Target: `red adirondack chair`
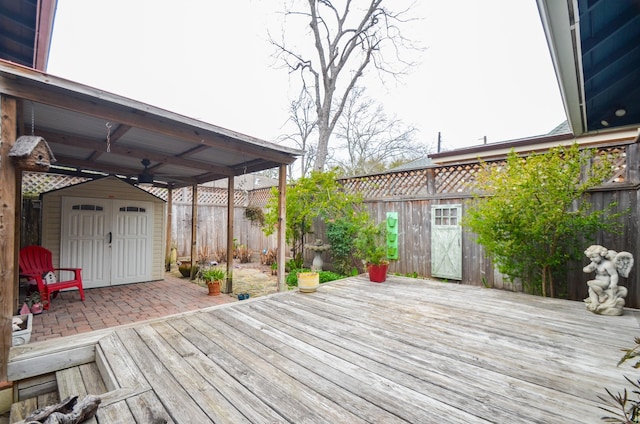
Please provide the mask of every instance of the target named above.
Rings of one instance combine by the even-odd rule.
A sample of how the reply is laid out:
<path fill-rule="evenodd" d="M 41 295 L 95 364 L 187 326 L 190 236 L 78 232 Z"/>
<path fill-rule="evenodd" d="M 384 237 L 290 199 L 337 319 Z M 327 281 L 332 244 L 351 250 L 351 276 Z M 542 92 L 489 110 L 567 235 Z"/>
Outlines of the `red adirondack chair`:
<path fill-rule="evenodd" d="M 64 289 L 76 287 L 79 291 L 81 300 L 85 300 L 80 268 L 54 268 L 52 261 L 52 252 L 40 246 L 28 246 L 20 250 L 19 260 L 20 276 L 32 280 L 36 281 L 43 305 L 45 310 L 49 308 L 51 297 L 59 291 Z M 65 274 L 71 271 L 74 275 L 73 279 L 54 282 L 48 282 L 49 278 L 45 276 L 50 272 L 54 273 L 57 271 L 64 271 L 59 274 L 61 280 Z"/>

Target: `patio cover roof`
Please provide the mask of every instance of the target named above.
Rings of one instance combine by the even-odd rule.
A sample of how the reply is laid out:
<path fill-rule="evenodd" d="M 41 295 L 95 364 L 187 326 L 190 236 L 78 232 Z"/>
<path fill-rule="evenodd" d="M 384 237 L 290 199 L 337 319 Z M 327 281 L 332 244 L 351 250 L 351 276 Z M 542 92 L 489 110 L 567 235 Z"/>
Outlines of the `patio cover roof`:
<path fill-rule="evenodd" d="M 608 129 L 640 125 L 640 29 L 640 0 L 537 0 L 538 7 L 550 50 L 570 126 L 575 136 Z"/>
<path fill-rule="evenodd" d="M 292 163 L 301 152 L 193 119 L 133 100 L 5 61 L 0 60 L 0 93 L 21 99 L 21 126 L 25 135 L 33 134 L 45 138 L 57 159 L 53 172 L 95 177 L 95 172 L 121 176 L 135 181 L 144 168 L 140 161 L 147 158 L 150 162 L 149 171 L 154 177 L 155 185 L 177 188 L 268 169 Z"/>

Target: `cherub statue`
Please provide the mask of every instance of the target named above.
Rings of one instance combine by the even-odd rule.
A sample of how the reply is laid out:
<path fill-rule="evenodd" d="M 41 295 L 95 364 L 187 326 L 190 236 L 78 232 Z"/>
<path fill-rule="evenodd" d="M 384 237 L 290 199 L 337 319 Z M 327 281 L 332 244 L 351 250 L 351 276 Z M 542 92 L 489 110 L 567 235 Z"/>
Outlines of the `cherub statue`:
<path fill-rule="evenodd" d="M 627 278 L 634 263 L 633 255 L 628 252 L 622 252 L 618 253 L 599 245 L 591 245 L 584 253 L 592 262 L 583 268 L 584 273 L 595 272 L 595 279 L 589 280 L 587 284 L 589 288 L 589 297 L 584 300 L 588 310 L 600 315 L 622 315 L 625 302 L 624 298 L 627 294 L 627 288 L 619 285 L 619 275 Z"/>

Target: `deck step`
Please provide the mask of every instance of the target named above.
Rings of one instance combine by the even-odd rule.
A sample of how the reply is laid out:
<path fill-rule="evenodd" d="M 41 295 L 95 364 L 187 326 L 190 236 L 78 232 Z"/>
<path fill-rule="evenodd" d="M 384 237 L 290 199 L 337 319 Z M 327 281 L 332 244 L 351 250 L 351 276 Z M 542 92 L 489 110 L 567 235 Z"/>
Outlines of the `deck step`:
<path fill-rule="evenodd" d="M 84 398 L 87 394 L 100 395 L 108 391 L 96 363 L 93 362 L 58 371 L 53 375 L 36 379 L 23 383 L 21 390 L 20 384 L 18 390 L 19 402 L 12 404 L 9 423 L 13 424 L 21 421 L 32 412 L 38 409 L 55 404 L 70 396 L 76 396 L 80 399 Z M 91 424 L 96 424 L 97 420 L 93 418 L 84 422 Z M 32 395 L 22 400 L 26 395 Z M 44 394 L 44 390 L 50 390 Z"/>

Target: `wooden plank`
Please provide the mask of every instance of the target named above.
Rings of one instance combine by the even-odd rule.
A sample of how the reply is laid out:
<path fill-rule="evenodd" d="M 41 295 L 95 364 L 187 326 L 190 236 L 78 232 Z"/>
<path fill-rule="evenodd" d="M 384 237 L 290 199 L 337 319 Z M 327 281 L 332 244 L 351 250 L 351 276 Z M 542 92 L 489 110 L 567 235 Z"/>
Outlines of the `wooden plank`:
<path fill-rule="evenodd" d="M 220 325 L 216 323 L 215 328 L 221 335 L 215 339 L 230 339 L 235 341 L 238 350 L 245 349 L 258 358 L 269 358 L 268 365 L 262 360 L 257 366 L 250 362 L 253 368 L 266 374 L 271 373 L 269 368 L 274 367 L 293 378 L 303 382 L 319 394 L 367 422 L 396 422 L 401 421 L 400 417 L 352 392 L 335 383 L 336 380 L 343 380 L 344 376 L 341 372 L 332 368 L 327 368 L 313 362 L 309 363 L 306 356 L 302 355 L 297 350 L 287 349 L 282 345 L 277 345 L 260 331 L 255 333 L 239 326 L 231 325 L 225 320 L 226 325 Z M 194 316 L 190 323 L 199 320 L 197 327 L 206 335 L 212 331 L 206 327 L 208 321 Z"/>
<path fill-rule="evenodd" d="M 34 397 L 12 404 L 10 414 L 10 423 L 16 423 L 24 420 L 27 416 L 38 408 L 37 400 L 38 399 Z"/>
<path fill-rule="evenodd" d="M 136 421 L 126 401 L 122 400 L 122 401 L 99 407 L 95 417 L 100 424 L 136 423 Z"/>
<path fill-rule="evenodd" d="M 518 387 L 517 396 L 523 401 L 517 412 L 520 420 L 529 420 L 533 422 L 554 422 L 561 420 L 561 416 L 536 409 L 536 399 L 543 394 L 539 388 L 488 370 L 477 369 L 475 364 L 466 365 L 450 355 L 433 354 L 414 339 L 408 342 L 397 342 L 386 336 L 370 338 L 372 332 L 384 332 L 385 326 L 379 326 L 375 329 L 357 322 L 320 317 L 306 311 L 291 314 L 295 307 L 281 309 L 277 305 L 251 304 L 252 316 L 265 324 L 277 326 L 291 336 L 314 345 L 321 349 L 328 350 L 344 359 L 356 363 L 376 373 L 439 401 L 469 411 L 491 422 L 513 403 L 512 396 L 516 394 L 514 387 Z M 487 400 L 482 393 L 491 393 L 491 402 Z M 253 310 L 259 308 L 261 313 L 257 317 Z M 470 379 L 469 374 L 483 377 Z M 548 396 L 553 396 L 553 392 L 549 391 Z M 550 403 L 559 402 L 552 399 Z"/>
<path fill-rule="evenodd" d="M 118 336 L 126 347 L 130 355 L 154 390 L 160 400 L 170 412 L 175 421 L 189 423 L 209 423 L 213 422 L 175 378 L 168 371 L 160 359 L 141 339 L 132 329 L 118 331 Z"/>
<path fill-rule="evenodd" d="M 17 100 L 0 93 L 0 241 L 0 301 L 0 382 L 15 381 L 9 379 L 7 367 L 12 340 L 12 333 L 11 320 L 17 307 L 14 303 L 16 298 L 18 259 L 16 253 L 19 248 L 16 237 L 16 229 L 20 224 L 16 220 L 16 210 L 20 210 L 19 199 L 16 194 L 20 192 L 18 185 L 17 170 L 8 154 L 17 139 Z"/>
<path fill-rule="evenodd" d="M 58 384 L 58 392 L 61 399 L 64 399 L 70 396 L 76 396 L 80 399 L 84 398 L 88 393 L 85 387 L 79 367 L 74 367 L 56 372 L 56 377 Z"/>
<path fill-rule="evenodd" d="M 39 409 L 44 408 L 48 406 L 56 404 L 60 402 L 59 394 L 55 391 L 51 391 L 51 392 L 37 396 L 38 407 Z"/>
<path fill-rule="evenodd" d="M 228 324 L 233 323 L 239 333 L 249 333 L 262 343 L 266 343 L 281 352 L 287 352 L 289 359 L 297 359 L 299 365 L 305 365 L 312 371 L 317 373 L 322 367 L 322 374 L 331 379 L 345 390 L 354 392 L 369 402 L 395 414 L 402 420 L 410 422 L 419 422 L 431 414 L 441 417 L 438 421 L 443 423 L 476 422 L 486 422 L 462 410 L 457 410 L 428 396 L 406 387 L 405 384 L 385 377 L 367 368 L 360 366 L 359 362 L 341 358 L 332 351 L 317 347 L 288 335 L 279 328 L 270 326 L 248 315 L 240 316 L 240 308 L 215 314 L 216 318 Z M 252 332 L 247 326 L 254 327 Z M 267 335 L 271 340 L 266 339 L 263 335 Z"/>
<path fill-rule="evenodd" d="M 77 396 L 78 400 L 79 401 L 83 399 L 89 394 L 86 387 L 79 367 L 74 367 L 56 372 L 56 377 L 58 384 L 58 391 L 60 399 L 65 399 L 71 396 Z M 97 418 L 93 417 L 83 422 L 90 424 L 97 424 Z"/>
<path fill-rule="evenodd" d="M 84 364 L 78 367 L 80 371 L 86 390 L 88 394 L 97 395 L 103 394 L 107 392 L 107 389 L 99 369 L 96 363 Z"/>
<path fill-rule="evenodd" d="M 175 380 L 191 397 L 191 402 L 195 402 L 209 417 L 214 422 L 222 422 L 245 423 L 249 422 L 242 414 L 238 412 L 232 403 L 222 396 L 218 390 L 204 379 L 199 372 L 183 362 L 181 357 L 167 341 L 153 328 L 149 326 L 143 326 L 137 330 L 138 335 L 151 351 L 153 351 L 166 370 Z"/>
<path fill-rule="evenodd" d="M 214 328 L 209 326 L 200 319 L 190 318 L 186 320 L 172 320 L 171 324 L 200 350 L 219 364 L 228 373 L 243 384 L 246 388 L 257 396 L 272 409 L 282 415 L 287 422 L 362 422 L 357 417 L 344 411 L 342 407 L 315 393 L 303 384 L 272 367 L 265 372 L 265 364 L 238 346 L 231 340 L 227 339 Z M 218 344 L 214 341 L 218 339 L 225 342 Z M 318 405 L 326 405 L 321 411 Z"/>
<path fill-rule="evenodd" d="M 232 376 L 212 358 L 206 355 L 190 340 L 196 340 L 202 344 L 208 343 L 208 339 L 203 334 L 196 331 L 193 327 L 188 325 L 183 326 L 178 323 L 177 327 L 184 329 L 179 331 L 169 325 L 175 321 L 166 322 L 152 325 L 184 359 L 195 370 L 208 382 L 219 391 L 224 398 L 236 400 L 234 407 L 252 422 L 279 422 L 283 420 L 282 416 L 275 411 L 255 394 L 249 390 L 237 379 Z"/>
<path fill-rule="evenodd" d="M 11 350 L 8 371 L 9 377 L 11 381 L 17 381 L 36 376 L 95 361 L 95 345 L 96 339 L 100 339 L 103 335 L 97 336 L 93 334 L 91 342 L 87 343 L 80 342 L 76 344 L 75 339 L 71 339 L 61 345 L 59 339 L 53 339 L 56 343 L 41 342 L 44 344 L 36 343 L 25 349 L 20 349 L 24 346 L 29 346 L 30 344 L 20 346 Z"/>
<path fill-rule="evenodd" d="M 158 423 L 173 424 L 174 422 L 169 413 L 165 409 L 163 405 L 152 391 L 148 391 L 137 396 L 131 397 L 126 400 L 128 406 L 137 423 Z"/>
<path fill-rule="evenodd" d="M 104 354 L 106 361 L 113 373 L 115 380 L 120 387 L 131 388 L 150 388 L 149 384 L 140 368 L 136 364 L 133 357 L 129 353 L 122 342 L 116 334 L 104 338 L 98 343 Z"/>
<path fill-rule="evenodd" d="M 114 374 L 106 358 L 103 350 L 100 345 L 96 345 L 95 350 L 95 363 L 98 368 L 100 374 L 105 385 L 106 391 L 112 391 L 117 389 L 120 387 Z"/>
<path fill-rule="evenodd" d="M 18 401 L 34 397 L 57 390 L 57 384 L 54 372 L 20 381 L 16 383 L 17 393 L 17 399 Z"/>

